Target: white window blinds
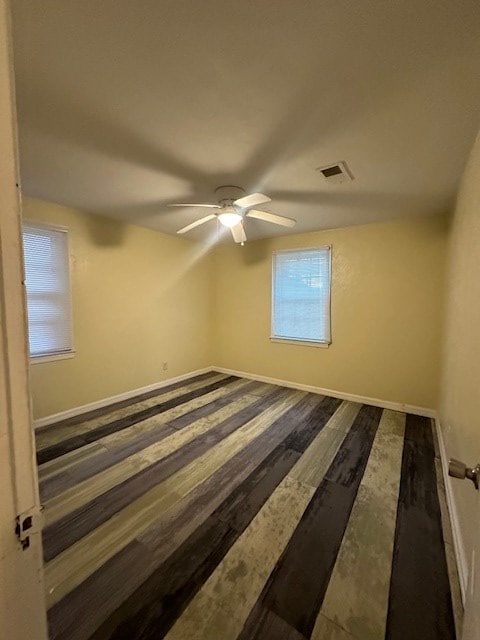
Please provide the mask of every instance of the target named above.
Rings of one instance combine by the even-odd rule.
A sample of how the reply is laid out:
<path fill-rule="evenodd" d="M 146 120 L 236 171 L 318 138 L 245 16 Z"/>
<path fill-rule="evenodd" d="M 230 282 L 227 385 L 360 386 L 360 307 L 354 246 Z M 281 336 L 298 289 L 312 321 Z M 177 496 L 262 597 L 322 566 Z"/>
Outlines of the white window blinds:
<path fill-rule="evenodd" d="M 273 254 L 272 319 L 272 337 L 281 339 L 317 343 L 331 343 L 330 310 L 331 253 L 329 247 L 311 249 L 282 251 Z"/>
<path fill-rule="evenodd" d="M 25 263 L 30 356 L 44 356 L 64 353 L 72 350 L 71 302 L 70 293 L 68 243 L 67 232 L 63 230 L 38 226 L 31 224 L 24 224 L 23 229 L 24 257 Z"/>

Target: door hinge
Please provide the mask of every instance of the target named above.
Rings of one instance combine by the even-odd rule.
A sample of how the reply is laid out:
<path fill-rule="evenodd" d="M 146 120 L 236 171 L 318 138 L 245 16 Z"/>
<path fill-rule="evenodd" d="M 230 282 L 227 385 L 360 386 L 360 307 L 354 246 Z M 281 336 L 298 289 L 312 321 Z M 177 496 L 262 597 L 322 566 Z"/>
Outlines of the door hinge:
<path fill-rule="evenodd" d="M 27 549 L 30 545 L 30 536 L 37 533 L 40 533 L 43 527 L 43 506 L 39 506 L 20 514 L 16 518 L 15 533 L 23 550 Z"/>

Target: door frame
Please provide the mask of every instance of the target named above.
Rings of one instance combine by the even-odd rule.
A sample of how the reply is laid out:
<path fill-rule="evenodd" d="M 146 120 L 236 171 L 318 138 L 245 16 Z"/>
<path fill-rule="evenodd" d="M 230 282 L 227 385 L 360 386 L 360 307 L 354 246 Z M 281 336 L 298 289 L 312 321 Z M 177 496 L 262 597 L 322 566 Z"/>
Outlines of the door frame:
<path fill-rule="evenodd" d="M 39 497 L 34 435 L 32 424 L 28 366 L 28 346 L 23 267 L 21 206 L 19 184 L 16 117 L 10 8 L 8 0 L 0 0 L 0 137 L 2 141 L 0 171 L 0 461 L 0 485 L 2 489 L 2 507 L 0 511 L 0 618 L 5 636 L 13 640 L 28 638 L 35 640 L 47 640 L 46 607 L 44 593 L 44 573 L 41 540 L 41 509 Z"/>

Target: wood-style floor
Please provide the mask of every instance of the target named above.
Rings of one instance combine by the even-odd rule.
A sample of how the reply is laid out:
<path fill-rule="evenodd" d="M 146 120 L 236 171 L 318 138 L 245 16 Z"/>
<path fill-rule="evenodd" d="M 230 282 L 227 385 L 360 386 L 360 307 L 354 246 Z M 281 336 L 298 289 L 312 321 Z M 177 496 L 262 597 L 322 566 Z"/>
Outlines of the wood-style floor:
<path fill-rule="evenodd" d="M 442 494 L 432 425 L 430 419 L 251 381 L 213 372 L 38 430 L 37 441 L 41 494 L 45 509 L 44 551 L 51 640 L 158 640 L 237 640 L 377 640 L 453 640 L 455 629 L 449 573 L 454 575 L 449 535 L 442 530 Z"/>

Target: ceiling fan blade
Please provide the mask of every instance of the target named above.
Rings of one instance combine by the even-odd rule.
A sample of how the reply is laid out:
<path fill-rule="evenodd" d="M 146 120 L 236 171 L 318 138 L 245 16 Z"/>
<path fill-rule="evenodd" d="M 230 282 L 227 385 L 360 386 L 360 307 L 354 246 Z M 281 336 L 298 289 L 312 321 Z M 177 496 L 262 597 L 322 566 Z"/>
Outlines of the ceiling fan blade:
<path fill-rule="evenodd" d="M 291 227 L 295 226 L 296 220 L 286 217 L 262 211 L 258 210 L 251 210 L 246 213 L 246 216 L 264 221 L 275 224 L 287 227 Z"/>
<path fill-rule="evenodd" d="M 259 193 L 255 193 L 248 195 L 235 200 L 233 204 L 242 208 L 247 208 L 266 203 L 271 201 L 271 198 L 263 194 Z"/>
<path fill-rule="evenodd" d="M 178 203 L 173 204 L 170 204 L 167 206 L 172 207 L 193 207 L 212 208 L 218 208 L 216 209 L 222 208 L 220 205 L 210 204 L 185 203 Z"/>
<path fill-rule="evenodd" d="M 177 231 L 177 234 L 183 234 L 198 226 L 202 225 L 208 221 L 217 217 L 214 213 L 204 217 L 184 227 Z"/>
<path fill-rule="evenodd" d="M 242 243 L 246 241 L 247 239 L 242 221 L 236 225 L 232 227 L 231 228 L 232 235 L 235 242 L 238 243 Z"/>

